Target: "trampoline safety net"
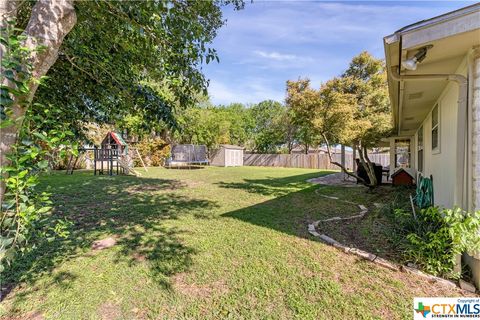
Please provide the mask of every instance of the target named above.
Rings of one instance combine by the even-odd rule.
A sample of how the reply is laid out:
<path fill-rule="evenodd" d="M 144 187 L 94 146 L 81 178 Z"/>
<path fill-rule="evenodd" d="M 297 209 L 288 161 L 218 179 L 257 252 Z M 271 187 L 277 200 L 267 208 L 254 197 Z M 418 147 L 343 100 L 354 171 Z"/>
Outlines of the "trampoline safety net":
<path fill-rule="evenodd" d="M 200 145 L 184 144 L 182 145 L 176 145 L 172 148 L 171 152 L 172 156 L 172 161 L 176 162 L 199 163 L 208 163 L 207 154 L 207 149 L 205 145 Z"/>

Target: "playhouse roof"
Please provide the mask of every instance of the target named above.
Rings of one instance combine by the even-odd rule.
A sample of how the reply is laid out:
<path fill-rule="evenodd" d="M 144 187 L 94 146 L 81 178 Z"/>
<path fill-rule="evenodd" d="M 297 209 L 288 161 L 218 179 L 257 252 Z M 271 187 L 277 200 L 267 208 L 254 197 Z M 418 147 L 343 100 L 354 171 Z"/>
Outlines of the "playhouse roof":
<path fill-rule="evenodd" d="M 127 144 L 123 139 L 120 134 L 112 131 L 109 131 L 103 140 L 102 143 L 102 145 L 109 136 L 119 145 L 126 146 L 127 146 Z"/>

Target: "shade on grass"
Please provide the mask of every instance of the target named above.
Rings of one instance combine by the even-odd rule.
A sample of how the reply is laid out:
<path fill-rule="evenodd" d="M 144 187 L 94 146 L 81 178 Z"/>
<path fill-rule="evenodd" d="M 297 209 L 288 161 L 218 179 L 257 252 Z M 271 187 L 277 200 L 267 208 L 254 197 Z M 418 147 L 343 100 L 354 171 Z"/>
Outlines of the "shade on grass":
<path fill-rule="evenodd" d="M 3 303 L 0 310 L 6 318 L 13 316 L 24 317 L 39 314 L 52 319 L 128 319 L 215 318 L 219 319 L 274 318 L 278 319 L 387 318 L 411 318 L 413 296 L 460 295 L 456 291 L 438 288 L 415 276 L 387 270 L 318 242 L 307 234 L 307 222 L 335 216 L 350 215 L 355 206 L 318 196 L 314 191 L 320 187 L 304 181 L 324 173 L 313 170 L 245 167 L 237 168 L 207 168 L 199 170 L 169 170 L 154 167 L 141 178 L 123 176 L 99 177 L 87 172 L 72 175 L 54 174 L 43 178 L 43 188 L 49 187 L 54 194 L 55 216 L 63 216 L 73 221 L 70 238 L 43 245 L 17 263 L 5 281 L 18 285 Z M 371 203 L 373 195 L 356 188 L 328 188 L 323 192 L 361 203 Z M 113 236 L 116 240 L 115 246 L 102 250 L 91 250 L 93 241 Z"/>

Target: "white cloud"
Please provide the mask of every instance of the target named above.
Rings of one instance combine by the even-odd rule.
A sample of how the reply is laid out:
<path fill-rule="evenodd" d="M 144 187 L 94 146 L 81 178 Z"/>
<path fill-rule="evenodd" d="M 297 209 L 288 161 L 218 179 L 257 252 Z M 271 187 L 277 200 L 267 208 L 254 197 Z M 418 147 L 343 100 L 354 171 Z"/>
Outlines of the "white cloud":
<path fill-rule="evenodd" d="M 243 98 L 239 96 L 236 92 L 223 83 L 215 80 L 211 80 L 208 89 L 209 96 L 213 97 L 215 103 L 222 103 L 224 104 L 232 102 L 239 102 L 243 101 Z"/>
<path fill-rule="evenodd" d="M 272 86 L 270 82 L 265 79 L 255 77 L 253 78 L 249 78 L 245 81 L 234 82 L 230 81 L 212 80 L 208 89 L 209 96 L 211 96 L 215 104 L 229 104 L 234 102 L 249 103 L 257 103 L 265 100 L 270 99 L 282 102 L 285 94 L 283 86 Z"/>
<path fill-rule="evenodd" d="M 205 68 L 207 77 L 211 79 L 210 93 L 214 103 L 246 102 L 257 102 L 267 99 L 284 100 L 285 80 L 309 77 L 316 88 L 320 83 L 340 74 L 346 69 L 352 57 L 365 50 L 382 59 L 384 55 L 382 38 L 411 23 L 432 17 L 465 5 L 455 1 L 445 2 L 378 2 L 370 1 L 355 2 L 260 1 L 247 2 L 244 10 L 236 11 L 225 9 L 226 24 L 220 31 L 213 44 L 218 51 L 221 63 L 209 65 Z"/>
<path fill-rule="evenodd" d="M 278 52 L 272 51 L 274 52 L 268 52 L 257 50 L 255 50 L 254 53 L 259 56 L 265 58 L 271 59 L 279 61 L 286 61 L 298 59 L 299 58 L 295 55 L 289 54 L 282 54 Z"/>

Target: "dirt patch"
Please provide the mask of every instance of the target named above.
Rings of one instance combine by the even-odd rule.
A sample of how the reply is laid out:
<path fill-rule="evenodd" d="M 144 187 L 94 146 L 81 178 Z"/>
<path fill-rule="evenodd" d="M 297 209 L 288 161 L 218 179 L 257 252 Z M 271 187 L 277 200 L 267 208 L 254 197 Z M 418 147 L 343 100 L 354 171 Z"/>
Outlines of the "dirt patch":
<path fill-rule="evenodd" d="M 316 178 L 309 179 L 306 181 L 315 184 L 328 185 L 332 186 L 355 187 L 360 187 L 364 186 L 361 184 L 357 184 L 355 180 L 351 177 L 344 174 L 344 173 L 338 172 L 340 173 L 336 173 L 330 174 Z"/>
<path fill-rule="evenodd" d="M 185 181 L 187 187 L 189 188 L 193 188 L 204 185 L 204 182 L 200 181 L 187 180 L 189 181 Z"/>
<path fill-rule="evenodd" d="M 208 284 L 201 285 L 193 283 L 189 283 L 186 281 L 187 277 L 185 273 L 180 273 L 173 277 L 172 285 L 173 285 L 174 290 L 184 295 L 196 298 L 204 298 L 212 295 L 213 294 L 225 294 L 228 290 L 228 286 L 221 280 L 216 281 Z"/>
<path fill-rule="evenodd" d="M 133 255 L 133 259 L 138 262 L 142 262 L 146 261 L 146 256 L 137 252 L 136 251 Z"/>
<path fill-rule="evenodd" d="M 110 237 L 100 240 L 94 241 L 92 245 L 92 250 L 101 250 L 112 247 L 117 243 L 116 239 L 112 237 Z"/>
<path fill-rule="evenodd" d="M 141 309 L 137 308 L 134 308 L 129 311 L 134 315 L 134 319 L 139 320 L 147 319 L 148 318 L 146 310 Z"/>
<path fill-rule="evenodd" d="M 109 302 L 106 302 L 99 306 L 99 307 L 97 312 L 101 319 L 104 320 L 114 320 L 119 319 L 122 315 L 121 308 L 117 305 L 113 303 Z"/>
<path fill-rule="evenodd" d="M 354 247 L 374 254 L 386 259 L 398 262 L 403 262 L 400 250 L 392 241 L 388 236 L 388 222 L 383 217 L 368 215 L 358 219 L 331 221 L 320 223 L 316 230 L 320 233 L 323 233 L 349 247 Z"/>

